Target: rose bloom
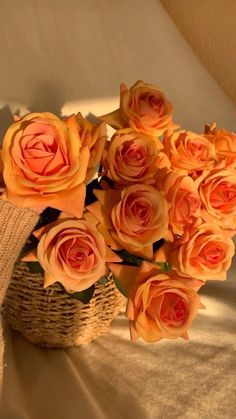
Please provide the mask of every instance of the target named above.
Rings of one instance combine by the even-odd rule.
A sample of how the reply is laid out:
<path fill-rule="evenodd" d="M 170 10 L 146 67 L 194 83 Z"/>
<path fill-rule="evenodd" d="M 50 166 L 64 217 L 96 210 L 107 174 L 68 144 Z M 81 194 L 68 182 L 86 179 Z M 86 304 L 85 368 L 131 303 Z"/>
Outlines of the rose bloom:
<path fill-rule="evenodd" d="M 2 161 L 4 165 L 3 174 L 7 189 L 7 198 L 16 205 L 23 207 L 31 206 L 50 206 L 67 212 L 78 217 L 82 215 L 85 196 L 85 187 L 84 183 L 89 159 L 89 150 L 88 146 L 83 146 L 81 141 L 77 133 L 54 115 L 50 113 L 30 113 L 10 126 L 4 138 L 1 154 Z"/>
<path fill-rule="evenodd" d="M 182 236 L 186 227 L 202 223 L 201 214 L 201 201 L 198 193 L 198 189 L 196 184 L 192 178 L 181 174 L 172 172 L 166 178 L 163 183 L 163 191 L 169 207 L 169 231 L 166 239 L 173 241 L 174 239 L 174 235 L 178 235 Z"/>
<path fill-rule="evenodd" d="M 220 170 L 214 170 L 200 183 L 199 192 L 201 199 L 203 208 L 202 211 L 202 217 L 207 222 L 218 225 L 222 228 L 228 230 L 229 234 L 234 235 L 236 228 L 236 171 Z"/>
<path fill-rule="evenodd" d="M 111 189 L 102 191 L 96 190 L 94 192 L 98 200 L 86 208 L 92 213 L 99 224 L 98 228 L 104 236 L 107 244 L 113 249 L 124 249 L 128 251 L 142 256 L 151 258 L 153 254 L 152 246 L 154 242 L 164 237 L 167 231 L 168 219 L 167 202 L 161 193 L 152 186 L 143 184 L 138 184 L 127 187 L 120 191 Z"/>
<path fill-rule="evenodd" d="M 145 341 L 150 343 L 158 341 L 164 338 L 175 339 L 180 337 L 188 339 L 188 334 L 187 332 L 196 316 L 199 308 L 204 308 L 201 303 L 199 295 L 191 288 L 182 282 L 181 279 L 176 272 L 166 273 L 161 273 L 159 269 L 151 268 L 151 264 L 144 274 L 141 268 L 129 293 L 127 308 L 126 313 L 130 323 L 131 340 L 135 342 L 139 336 Z"/>
<path fill-rule="evenodd" d="M 164 150 L 169 158 L 171 164 L 172 170 L 181 170 L 190 175 L 194 175 L 199 172 L 206 171 L 210 171 L 213 167 L 215 163 L 216 154 L 214 145 L 205 137 L 194 133 L 189 131 L 179 131 L 172 133 L 167 133 L 165 137 L 163 142 Z"/>
<path fill-rule="evenodd" d="M 210 126 L 205 126 L 205 137 L 213 143 L 215 147 L 216 151 L 216 155 L 218 164 L 220 168 L 236 168 L 236 133 L 232 132 L 222 129 L 217 128 L 215 123 Z"/>
<path fill-rule="evenodd" d="M 235 248 L 233 241 L 217 226 L 209 224 L 202 224 L 195 228 L 186 229 L 184 238 L 174 243 L 171 253 L 170 254 L 170 260 L 174 268 L 178 270 L 179 274 L 188 277 L 199 279 L 203 281 L 212 279 L 215 280 L 225 280 L 226 278 L 227 272 L 231 264 L 232 257 L 234 256 Z"/>
<path fill-rule="evenodd" d="M 103 238 L 94 225 L 87 221 L 69 218 L 65 218 L 59 219 L 55 222 L 45 226 L 34 232 L 34 235 L 39 238 L 37 253 L 31 252 L 22 259 L 25 261 L 31 261 L 38 260 L 45 271 L 45 281 L 44 286 L 45 288 L 56 282 L 60 282 L 69 291 L 82 291 L 88 288 L 103 276 L 108 274 L 107 262 L 119 262 L 122 260 L 106 246 Z"/>
<path fill-rule="evenodd" d="M 74 127 L 80 139 L 83 146 L 89 147 L 90 154 L 85 181 L 86 183 L 90 181 L 98 171 L 100 163 L 106 142 L 107 137 L 106 132 L 106 124 L 103 122 L 98 124 L 94 124 L 89 121 L 80 114 L 79 112 L 76 116 L 72 115 L 64 120 L 72 128 Z"/>
<path fill-rule="evenodd" d="M 134 130 L 150 135 L 156 138 L 159 137 L 168 130 L 172 130 L 178 127 L 172 122 L 173 111 L 173 107 L 161 90 L 157 87 L 139 80 L 129 88 L 124 84 L 121 84 L 120 91 L 120 108 L 117 110 L 100 118 L 116 129 L 124 128 L 129 126 Z"/>
<path fill-rule="evenodd" d="M 129 128 L 126 129 L 118 130 L 113 136 L 110 143 L 107 143 L 107 148 L 104 153 L 103 161 L 105 170 L 105 175 L 114 181 L 115 185 L 120 187 L 136 183 L 144 183 L 151 184 L 155 183 L 155 175 L 157 171 L 159 159 L 158 158 L 159 149 L 156 141 L 144 134 L 136 132 Z"/>

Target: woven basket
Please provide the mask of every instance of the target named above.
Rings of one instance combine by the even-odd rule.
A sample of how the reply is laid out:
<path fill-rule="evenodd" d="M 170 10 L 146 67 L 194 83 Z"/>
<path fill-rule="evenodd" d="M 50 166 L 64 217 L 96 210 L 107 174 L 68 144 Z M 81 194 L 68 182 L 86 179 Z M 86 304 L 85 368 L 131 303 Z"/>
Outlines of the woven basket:
<path fill-rule="evenodd" d="M 35 344 L 46 347 L 57 348 L 64 348 L 75 345 L 80 345 L 90 341 L 104 334 L 109 330 L 112 320 L 117 316 L 126 299 L 120 294 L 111 278 L 104 284 L 96 284 L 94 295 L 87 305 L 67 295 L 60 287 L 57 283 L 45 289 L 43 287 L 43 278 L 40 274 L 32 273 L 25 263 L 21 263 L 16 266 L 11 283 L 8 289 L 3 308 L 3 315 L 11 327 L 21 333 L 26 339 Z"/>

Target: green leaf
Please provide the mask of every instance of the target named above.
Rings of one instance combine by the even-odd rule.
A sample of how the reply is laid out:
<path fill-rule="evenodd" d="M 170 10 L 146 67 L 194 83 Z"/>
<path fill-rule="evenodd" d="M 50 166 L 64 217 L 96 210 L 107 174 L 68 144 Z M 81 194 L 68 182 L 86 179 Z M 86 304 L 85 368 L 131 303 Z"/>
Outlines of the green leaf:
<path fill-rule="evenodd" d="M 166 262 L 153 262 L 157 265 L 160 266 L 161 270 L 164 272 L 170 272 L 172 269 L 172 265 L 170 263 Z"/>
<path fill-rule="evenodd" d="M 124 263 L 135 266 L 141 266 L 141 265 L 144 260 L 143 258 L 137 256 L 132 254 L 127 251 L 123 250 L 115 252 L 122 258 Z"/>
<path fill-rule="evenodd" d="M 44 270 L 40 264 L 40 263 L 36 261 L 34 262 L 26 262 L 26 264 L 29 268 L 32 273 L 39 273 L 43 275 L 44 274 Z"/>
<path fill-rule="evenodd" d="M 37 238 L 32 235 L 28 238 L 28 239 L 21 252 L 19 256 L 19 260 L 20 260 L 31 251 L 37 248 L 39 240 Z"/>
<path fill-rule="evenodd" d="M 94 293 L 95 287 L 95 285 L 93 285 L 87 289 L 80 292 L 68 292 L 61 283 L 58 283 L 65 293 L 72 298 L 76 299 L 84 303 L 84 304 L 88 304 L 92 298 Z"/>
<path fill-rule="evenodd" d="M 117 288 L 120 292 L 122 294 L 127 298 L 128 298 L 128 296 L 126 291 L 121 284 L 118 278 L 113 275 L 113 279 Z"/>
<path fill-rule="evenodd" d="M 108 276 L 103 276 L 96 282 L 99 284 L 105 285 L 108 281 L 109 280 Z"/>

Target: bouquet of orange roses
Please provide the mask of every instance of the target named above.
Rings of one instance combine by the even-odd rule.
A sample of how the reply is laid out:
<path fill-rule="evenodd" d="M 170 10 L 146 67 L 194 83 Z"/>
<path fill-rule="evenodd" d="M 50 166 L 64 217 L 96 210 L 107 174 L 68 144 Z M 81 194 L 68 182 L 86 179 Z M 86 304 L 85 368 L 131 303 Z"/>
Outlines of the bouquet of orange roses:
<path fill-rule="evenodd" d="M 5 189 L 2 198 L 24 207 L 32 206 L 45 208 L 36 229 L 28 241 L 21 256 L 33 272 L 43 272 L 46 288 L 58 281 L 67 294 L 86 303 L 92 298 L 95 282 L 105 283 L 111 274 L 118 288 L 128 298 L 126 314 L 129 320 L 132 341 L 140 337 L 147 342 L 154 342 L 164 338 L 174 339 L 180 337 L 188 339 L 188 331 L 199 309 L 203 308 L 198 291 L 210 279 L 225 280 L 234 252 L 234 244 L 232 238 L 236 231 L 236 134 L 218 128 L 214 125 L 205 127 L 204 133 L 200 134 L 183 130 L 173 122 L 173 107 L 163 93 L 155 86 L 139 81 L 129 88 L 121 84 L 119 109 L 99 118 L 98 124 L 93 124 L 80 114 L 61 119 L 50 113 L 34 113 L 18 119 L 9 128 L 4 138 L 1 152 L 2 182 Z M 113 136 L 107 139 L 106 124 L 114 128 Z"/>

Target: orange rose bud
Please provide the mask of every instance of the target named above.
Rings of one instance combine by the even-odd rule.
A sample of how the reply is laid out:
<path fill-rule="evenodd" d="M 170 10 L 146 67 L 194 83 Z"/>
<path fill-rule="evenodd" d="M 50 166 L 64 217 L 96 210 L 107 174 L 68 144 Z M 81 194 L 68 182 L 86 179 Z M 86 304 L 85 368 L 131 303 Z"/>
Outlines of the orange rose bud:
<path fill-rule="evenodd" d="M 136 183 L 142 183 L 151 184 L 155 183 L 155 177 L 158 167 L 160 158 L 159 157 L 159 148 L 157 142 L 153 139 L 144 134 L 135 131 L 129 128 L 116 131 L 110 142 L 107 143 L 107 147 L 104 153 L 103 162 L 106 176 L 114 181 L 115 186 L 121 187 Z"/>
<path fill-rule="evenodd" d="M 71 119 L 73 124 L 75 121 L 76 123 L 74 127 L 76 132 L 77 132 L 83 146 L 89 148 L 90 154 L 87 170 L 85 182 L 88 183 L 94 176 L 98 171 L 107 138 L 106 131 L 106 125 L 104 122 L 96 124 L 91 123 L 90 121 L 83 117 L 81 113 L 78 113 L 76 116 L 72 115 L 65 119 L 65 123 L 71 126 Z"/>
<path fill-rule="evenodd" d="M 179 131 L 172 133 L 167 133 L 165 137 L 163 142 L 164 146 L 164 150 L 170 160 L 171 166 L 173 170 L 180 170 L 187 174 L 194 176 L 198 173 L 204 171 L 210 171 L 214 167 L 216 158 L 215 146 L 205 137 L 194 133 L 189 131 Z"/>
<path fill-rule="evenodd" d="M 188 330 L 196 316 L 199 308 L 204 308 L 200 301 L 199 295 L 191 288 L 182 282 L 181 279 L 176 272 L 168 274 L 161 273 L 158 269 L 153 269 L 150 264 L 150 269 L 146 269 L 144 274 L 141 269 L 137 276 L 134 284 L 130 291 L 126 313 L 130 321 L 131 340 L 136 341 L 138 337 L 149 343 L 155 342 L 164 338 L 175 339 L 181 337 L 188 340 Z"/>
<path fill-rule="evenodd" d="M 176 129 L 178 126 L 174 124 L 172 119 L 173 115 L 173 107 L 161 90 L 157 87 L 139 80 L 129 88 L 124 84 L 121 84 L 120 91 L 120 105 L 119 109 L 107 115 L 100 117 L 100 118 L 116 129 L 130 127 L 134 130 L 144 133 L 156 138 L 160 145 L 159 137 L 168 130 Z"/>
<path fill-rule="evenodd" d="M 39 207 L 50 206 L 69 213 L 74 216 L 80 217 L 83 213 L 85 194 L 85 187 L 84 183 L 89 159 L 89 148 L 83 145 L 78 135 L 75 131 L 54 115 L 50 113 L 31 113 L 12 124 L 7 131 L 3 141 L 3 145 L 1 156 L 4 167 L 3 171 L 3 175 L 7 190 L 7 198 L 13 202 L 13 204 L 23 207 Z"/>

